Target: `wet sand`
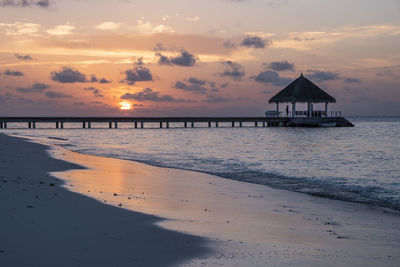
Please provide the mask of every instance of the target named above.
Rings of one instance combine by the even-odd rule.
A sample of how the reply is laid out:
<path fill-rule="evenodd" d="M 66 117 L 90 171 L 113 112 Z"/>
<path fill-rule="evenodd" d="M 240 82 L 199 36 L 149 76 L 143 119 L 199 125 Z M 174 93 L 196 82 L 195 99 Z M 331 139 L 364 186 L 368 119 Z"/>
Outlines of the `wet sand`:
<path fill-rule="evenodd" d="M 123 209 L 109 205 L 105 205 L 89 197 L 66 190 L 63 186 L 63 182 L 48 173 L 52 171 L 64 171 L 70 169 L 83 169 L 78 165 L 51 158 L 46 151 L 49 147 L 0 134 L 0 267 L 17 266 L 163 266 L 174 265 L 191 258 L 203 255 L 210 250 L 205 247 L 206 239 L 165 229 L 156 225 L 162 218 Z"/>
<path fill-rule="evenodd" d="M 49 194 L 55 189 L 62 191 L 63 195 L 57 195 L 58 199 L 71 195 L 88 200 L 84 195 L 93 198 L 92 202 L 97 206 L 119 211 L 130 216 L 144 216 L 136 219 L 136 224 L 142 224 L 171 234 L 165 242 L 175 244 L 174 234 L 179 234 L 188 239 L 189 246 L 175 255 L 181 258 L 164 264 L 190 266 L 215 266 L 219 265 L 232 266 L 285 266 L 289 265 L 304 266 L 377 266 L 396 266 L 400 260 L 400 218 L 399 214 L 386 210 L 359 204 L 326 199 L 280 190 L 271 189 L 265 186 L 234 181 L 202 173 L 155 167 L 135 162 L 87 155 L 71 152 L 59 147 L 52 146 L 49 154 L 58 160 L 47 159 L 51 167 L 42 172 L 50 171 L 51 175 L 59 179 L 55 187 L 36 187 L 31 189 L 31 194 L 44 193 Z M 141 247 L 144 254 L 159 255 L 157 250 L 159 241 L 151 235 L 143 238 L 146 245 Z M 88 228 L 97 221 L 77 218 L 75 227 Z M 11 164 L 3 161 L 4 156 L 2 151 L 0 165 L 10 168 L 9 176 L 15 176 L 16 169 L 10 169 Z M 124 241 L 140 244 L 133 236 L 124 235 L 122 227 L 120 234 Z M 19 214 L 28 214 L 34 210 L 21 205 Z M 64 209 L 66 200 L 54 204 L 54 210 Z M 26 159 L 25 145 L 19 147 L 24 154 L 14 156 Z M 160 220 L 144 214 L 155 215 L 169 220 Z M 109 225 L 112 229 L 120 227 L 111 221 Z M 6 210 L 13 202 L 0 206 Z M 31 166 L 37 158 L 31 157 L 31 163 L 25 165 Z M 71 209 L 80 208 L 80 203 L 71 206 Z M 71 193 L 58 187 L 63 187 L 80 195 Z M 0 265 L 5 253 L 0 254 Z M 167 231 L 156 227 L 153 223 L 157 224 Z M 87 167 L 77 169 L 76 165 Z M 137 232 L 143 226 L 137 225 Z M 82 212 L 86 218 L 90 216 Z M 21 225 L 29 223 L 25 220 Z M 200 235 L 203 239 L 194 237 Z M 17 143 L 22 141 L 12 140 Z"/>

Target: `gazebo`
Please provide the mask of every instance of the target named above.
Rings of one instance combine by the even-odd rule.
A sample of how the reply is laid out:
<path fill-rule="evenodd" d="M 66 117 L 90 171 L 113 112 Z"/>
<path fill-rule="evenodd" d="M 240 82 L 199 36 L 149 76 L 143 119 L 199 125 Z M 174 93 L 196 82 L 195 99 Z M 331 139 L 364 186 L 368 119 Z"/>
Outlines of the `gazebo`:
<path fill-rule="evenodd" d="M 270 99 L 269 98 L 269 103 L 277 103 L 276 111 L 279 117 L 279 103 L 292 103 L 292 109 L 291 116 L 294 117 L 298 116 L 317 117 L 328 117 L 328 103 L 335 103 L 336 101 L 334 98 L 320 88 L 307 78 L 301 73 L 300 77 L 295 80 L 283 89 Z M 313 103 L 325 103 L 325 111 L 313 112 Z M 307 103 L 308 105 L 307 111 L 302 112 L 300 111 L 296 112 L 296 102 L 303 103 Z"/>

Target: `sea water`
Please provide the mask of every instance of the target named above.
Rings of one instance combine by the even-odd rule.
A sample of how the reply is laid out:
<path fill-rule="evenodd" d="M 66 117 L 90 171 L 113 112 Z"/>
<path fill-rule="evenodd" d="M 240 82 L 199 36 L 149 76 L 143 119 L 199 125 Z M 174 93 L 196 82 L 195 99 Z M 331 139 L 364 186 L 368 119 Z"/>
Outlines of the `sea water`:
<path fill-rule="evenodd" d="M 355 128 L 311 128 L 261 127 L 255 128 L 253 124 L 245 124 L 241 127 L 232 128 L 230 124 L 219 123 L 219 128 L 208 128 L 206 124 L 198 123 L 195 128 L 183 128 L 183 123 L 171 123 L 169 129 L 159 129 L 159 124 L 145 123 L 145 129 L 133 129 L 133 123 L 120 123 L 118 129 L 108 129 L 108 124 L 92 123 L 92 129 L 81 129 L 81 124 L 64 123 L 65 129 L 54 129 L 56 125 L 43 123 L 37 125 L 37 129 L 22 129 L 26 124 L 9 124 L 9 128 L 3 132 L 24 136 L 44 138 L 51 143 L 64 146 L 73 151 L 89 154 L 138 161 L 157 166 L 193 170 L 213 174 L 222 177 L 264 185 L 275 188 L 300 192 L 324 197 L 364 203 L 400 210 L 400 117 L 384 118 L 349 118 L 355 124 Z"/>

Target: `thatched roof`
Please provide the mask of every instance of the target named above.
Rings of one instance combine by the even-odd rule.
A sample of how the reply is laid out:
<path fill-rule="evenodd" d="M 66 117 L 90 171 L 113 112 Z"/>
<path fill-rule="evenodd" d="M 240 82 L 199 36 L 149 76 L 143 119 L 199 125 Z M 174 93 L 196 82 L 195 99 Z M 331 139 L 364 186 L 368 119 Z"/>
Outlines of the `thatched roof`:
<path fill-rule="evenodd" d="M 336 101 L 334 98 L 321 89 L 316 85 L 301 74 L 301 76 L 287 86 L 269 100 L 269 103 L 290 102 L 312 102 L 316 103 L 327 102 L 335 103 Z"/>

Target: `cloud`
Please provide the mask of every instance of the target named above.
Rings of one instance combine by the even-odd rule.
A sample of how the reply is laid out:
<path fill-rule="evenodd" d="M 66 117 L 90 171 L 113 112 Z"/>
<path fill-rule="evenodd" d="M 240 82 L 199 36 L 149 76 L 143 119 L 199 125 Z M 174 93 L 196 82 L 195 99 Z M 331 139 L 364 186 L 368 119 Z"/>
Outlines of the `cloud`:
<path fill-rule="evenodd" d="M 393 72 L 389 69 L 386 69 L 380 72 L 376 73 L 376 76 L 383 77 L 389 76 L 393 76 Z"/>
<path fill-rule="evenodd" d="M 110 83 L 112 81 L 110 81 L 105 78 L 101 78 L 99 81 L 99 83 L 103 84 L 107 83 Z"/>
<path fill-rule="evenodd" d="M 125 76 L 126 74 L 125 80 L 121 81 L 123 82 L 127 82 L 129 84 L 135 84 L 136 82 L 147 81 L 153 81 L 153 76 L 151 72 L 148 68 L 144 66 L 142 59 L 139 59 L 135 64 L 134 68 L 125 71 Z"/>
<path fill-rule="evenodd" d="M 97 90 L 93 91 L 93 92 L 96 98 L 97 97 L 101 97 L 101 98 L 105 96 L 99 92 L 101 91 L 98 90 Z"/>
<path fill-rule="evenodd" d="M 76 28 L 74 26 L 67 24 L 63 25 L 58 25 L 51 29 L 48 29 L 46 32 L 51 35 L 60 36 L 70 35 L 73 34 L 73 30 Z"/>
<path fill-rule="evenodd" d="M 16 53 L 13 55 L 18 59 L 22 61 L 32 61 L 33 59 L 30 55 L 26 54 L 28 55 L 23 55 Z"/>
<path fill-rule="evenodd" d="M 270 7 L 277 8 L 285 5 L 289 3 L 289 0 L 272 0 L 268 2 L 268 4 Z"/>
<path fill-rule="evenodd" d="M 277 72 L 268 70 L 266 71 L 261 72 L 256 76 L 251 77 L 251 79 L 253 79 L 258 82 L 266 84 L 271 84 L 277 86 L 281 86 L 289 84 L 291 81 L 291 79 L 290 78 L 280 77 L 280 76 Z"/>
<path fill-rule="evenodd" d="M 188 82 L 194 85 L 197 85 L 201 86 L 206 84 L 206 81 L 202 80 L 192 77 L 191 76 L 188 80 Z"/>
<path fill-rule="evenodd" d="M 194 16 L 192 17 L 186 17 L 185 20 L 192 22 L 196 22 L 201 18 L 198 16 Z"/>
<path fill-rule="evenodd" d="M 360 96 L 364 96 L 367 91 L 368 93 L 369 89 L 367 88 L 355 88 L 345 87 L 344 90 L 345 91 L 350 94 L 355 94 Z"/>
<path fill-rule="evenodd" d="M 326 71 L 312 70 L 308 70 L 309 74 L 306 75 L 312 80 L 314 80 L 318 82 L 327 81 L 337 80 L 341 78 L 340 77 L 338 73 L 334 72 Z"/>
<path fill-rule="evenodd" d="M 45 95 L 49 98 L 70 98 L 73 96 L 69 95 L 62 93 L 51 91 L 47 91 Z"/>
<path fill-rule="evenodd" d="M 100 90 L 94 87 L 87 87 L 83 89 L 86 91 L 92 91 L 94 96 L 97 97 L 103 97 L 105 96 L 101 94 Z"/>
<path fill-rule="evenodd" d="M 35 82 L 32 86 L 28 87 L 18 87 L 16 90 L 23 93 L 33 93 L 42 92 L 47 89 L 51 86 L 44 83 L 41 83 L 37 82 L 36 84 Z"/>
<path fill-rule="evenodd" d="M 162 43 L 157 43 L 153 49 L 153 51 L 159 52 L 162 51 L 166 51 L 166 49 Z"/>
<path fill-rule="evenodd" d="M 347 77 L 349 78 L 345 78 L 344 81 L 346 83 L 361 83 L 363 82 L 359 79 L 357 78 Z"/>
<path fill-rule="evenodd" d="M 97 82 L 103 84 L 110 83 L 110 81 L 105 78 L 98 79 L 95 75 L 92 75 L 90 81 L 90 82 L 94 82 L 92 83 Z"/>
<path fill-rule="evenodd" d="M 222 77 L 226 77 L 224 76 L 230 77 L 236 80 L 240 80 L 245 74 L 244 68 L 240 64 L 230 61 L 225 61 L 220 63 L 224 69 L 223 72 L 222 72 L 218 74 Z"/>
<path fill-rule="evenodd" d="M 107 21 L 109 22 L 104 22 L 100 24 L 95 26 L 96 29 L 108 31 L 106 30 L 115 30 L 122 27 L 123 25 L 122 23 L 118 23 L 111 21 Z"/>
<path fill-rule="evenodd" d="M 225 88 L 225 87 L 229 86 L 229 83 L 222 83 L 224 84 L 220 85 L 221 88 Z"/>
<path fill-rule="evenodd" d="M 102 78 L 98 79 L 95 75 L 91 75 L 89 80 L 86 76 L 86 74 L 82 73 L 78 70 L 74 68 L 66 66 L 65 66 L 59 71 L 55 71 L 51 72 L 50 77 L 53 81 L 54 81 L 62 83 L 84 83 L 88 82 L 106 84 L 104 83 L 109 83 L 112 82 L 106 79 L 107 78 Z"/>
<path fill-rule="evenodd" d="M 61 71 L 55 71 L 51 72 L 51 74 L 50 78 L 54 81 L 62 83 L 71 83 L 84 82 L 88 82 L 86 75 L 73 68 L 69 67 L 63 67 Z"/>
<path fill-rule="evenodd" d="M 146 88 L 141 91 L 132 94 L 130 93 L 125 93 L 122 97 L 121 95 L 121 99 L 133 99 L 139 101 L 144 101 L 163 102 L 193 102 L 189 100 L 179 99 L 177 99 L 170 95 L 166 94 L 162 94 L 150 88 Z"/>
<path fill-rule="evenodd" d="M 287 61 L 279 61 L 275 62 L 272 62 L 267 66 L 271 69 L 275 71 L 294 71 L 294 64 Z"/>
<path fill-rule="evenodd" d="M 196 63 L 196 57 L 188 52 L 184 50 L 182 50 L 178 56 L 174 57 L 169 57 L 165 56 L 160 53 L 156 53 L 156 56 L 160 57 L 159 58 L 158 63 L 161 65 L 169 65 L 188 66 L 194 66 Z"/>
<path fill-rule="evenodd" d="M 33 35 L 38 35 L 38 33 L 41 29 L 41 25 L 32 23 L 14 22 L 16 23 L 0 23 L 0 33 L 11 36 L 24 35 L 30 35 L 35 36 Z"/>
<path fill-rule="evenodd" d="M 4 71 L 3 74 L 9 76 L 18 76 L 16 77 L 24 76 L 24 73 L 23 73 L 19 71 L 12 71 L 8 69 Z"/>
<path fill-rule="evenodd" d="M 270 41 L 262 39 L 262 38 L 255 36 L 251 37 L 249 36 L 245 38 L 240 45 L 243 46 L 250 48 L 254 48 L 258 49 L 263 48 L 270 43 Z"/>
<path fill-rule="evenodd" d="M 219 103 L 226 102 L 230 99 L 221 96 L 213 95 L 215 94 L 211 94 L 207 96 L 206 100 L 204 100 L 204 102 L 213 103 Z"/>
<path fill-rule="evenodd" d="M 148 22 L 142 21 L 144 20 L 139 20 L 136 29 L 143 34 L 147 34 L 162 33 L 171 33 L 176 32 L 170 27 L 162 24 L 154 25 L 147 21 Z"/>
<path fill-rule="evenodd" d="M 370 25 L 354 27 L 347 27 L 334 29 L 330 31 L 316 31 L 296 32 L 292 32 L 275 39 L 272 45 L 273 48 L 287 48 L 302 51 L 306 51 L 345 39 L 350 38 L 370 38 L 384 35 L 389 36 L 396 36 L 400 35 L 400 25 L 389 25 Z"/>
<path fill-rule="evenodd" d="M 35 0 L 37 1 L 31 0 L 4 0 L 0 1 L 0 6 L 8 7 L 34 7 L 34 6 L 42 8 L 46 8 L 50 6 L 50 1 L 48 0 Z"/>
<path fill-rule="evenodd" d="M 50 5 L 50 4 L 49 0 L 40 0 L 36 2 L 36 6 L 38 6 L 43 8 L 45 7 L 49 7 Z"/>
<path fill-rule="evenodd" d="M 236 43 L 233 42 L 229 40 L 225 41 L 224 40 L 223 45 L 224 47 L 230 49 L 236 48 L 237 47 Z"/>
<path fill-rule="evenodd" d="M 198 94 L 205 94 L 210 89 L 207 87 L 205 87 L 206 83 L 209 83 L 207 82 L 196 78 L 190 77 L 187 81 L 183 82 L 184 81 L 176 81 L 173 87 L 177 89 Z M 214 85 L 216 84 L 211 82 L 212 87 L 216 86 Z"/>

